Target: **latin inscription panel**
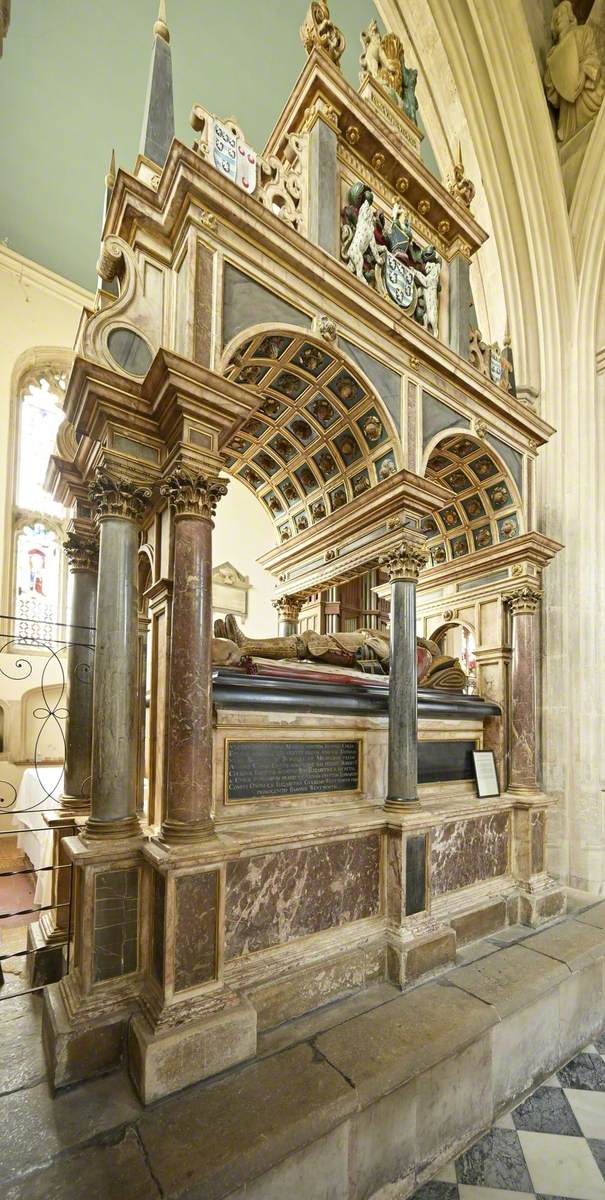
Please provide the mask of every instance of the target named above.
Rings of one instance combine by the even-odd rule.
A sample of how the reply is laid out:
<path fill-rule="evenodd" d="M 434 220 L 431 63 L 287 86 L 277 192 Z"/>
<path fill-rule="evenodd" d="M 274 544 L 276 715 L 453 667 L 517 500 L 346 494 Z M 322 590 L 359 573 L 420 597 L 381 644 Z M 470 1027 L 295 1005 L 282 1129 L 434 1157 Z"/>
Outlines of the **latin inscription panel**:
<path fill-rule="evenodd" d="M 226 799 L 232 801 L 268 797 L 301 795 L 360 790 L 360 740 L 342 741 L 297 741 L 230 741 L 227 746 Z"/>

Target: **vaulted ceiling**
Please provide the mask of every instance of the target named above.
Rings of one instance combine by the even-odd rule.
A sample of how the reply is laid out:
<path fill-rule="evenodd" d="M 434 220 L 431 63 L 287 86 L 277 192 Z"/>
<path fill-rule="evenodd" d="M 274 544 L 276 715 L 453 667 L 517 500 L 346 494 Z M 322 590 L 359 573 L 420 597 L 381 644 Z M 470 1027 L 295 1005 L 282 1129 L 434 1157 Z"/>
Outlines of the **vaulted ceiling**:
<path fill-rule="evenodd" d="M 0 132 L 0 239 L 15 250 L 86 287 L 94 289 L 105 172 L 114 146 L 118 164 L 133 167 L 138 149 L 157 0 L 128 0 L 82 4 L 82 0 L 32 0 L 13 6 L 10 29 L 0 67 L 0 110 L 4 116 Z M 176 133 L 185 143 L 194 140 L 188 116 L 196 100 L 223 117 L 236 116 L 251 143 L 260 151 L 306 59 L 298 34 L 309 0 L 167 0 L 174 78 Z M 348 40 L 342 67 L 351 82 L 358 82 L 359 33 L 375 13 L 373 0 L 332 0 L 331 13 Z"/>

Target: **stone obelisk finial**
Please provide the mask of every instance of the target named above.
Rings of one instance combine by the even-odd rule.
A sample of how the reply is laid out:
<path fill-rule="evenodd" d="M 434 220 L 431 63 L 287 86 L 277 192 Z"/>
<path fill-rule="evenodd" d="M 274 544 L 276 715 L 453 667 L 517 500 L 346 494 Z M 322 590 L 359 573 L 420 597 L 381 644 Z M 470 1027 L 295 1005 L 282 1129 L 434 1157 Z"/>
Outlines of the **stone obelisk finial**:
<path fill-rule="evenodd" d="M 158 16 L 153 28 L 154 39 L 139 151 L 141 155 L 161 168 L 165 163 L 171 143 L 175 133 L 170 35 L 167 23 L 165 0 L 160 0 Z"/>
<path fill-rule="evenodd" d="M 101 237 L 103 235 L 116 177 L 116 173 L 115 150 L 112 149 L 112 153 L 108 170 L 105 176 L 105 184 L 101 228 Z M 103 280 L 99 275 L 97 278 L 97 288 L 114 295 L 118 295 L 118 283 L 117 278 L 110 280 Z"/>

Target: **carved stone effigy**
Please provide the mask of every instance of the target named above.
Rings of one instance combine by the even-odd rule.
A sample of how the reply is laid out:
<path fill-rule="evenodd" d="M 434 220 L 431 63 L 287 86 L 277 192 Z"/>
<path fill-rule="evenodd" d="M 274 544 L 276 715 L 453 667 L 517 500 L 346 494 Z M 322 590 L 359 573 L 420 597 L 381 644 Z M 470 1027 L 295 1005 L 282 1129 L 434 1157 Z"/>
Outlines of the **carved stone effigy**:
<path fill-rule="evenodd" d="M 605 97 L 605 60 L 603 31 L 588 18 L 585 24 L 579 25 L 570 0 L 564 0 L 554 9 L 551 25 L 554 44 L 547 54 L 544 84 L 548 101 L 558 110 L 557 139 L 564 145 L 596 117 Z"/>
<path fill-rule="evenodd" d="M 114 1066 L 128 1033 L 129 1068 L 145 1104 L 255 1056 L 257 1033 L 380 978 L 404 987 L 454 961 L 456 944 L 522 919 L 533 926 L 562 910 L 564 900 L 543 866 L 549 798 L 540 792 L 535 710 L 537 618 L 527 607 L 559 545 L 532 529 L 535 456 L 554 430 L 511 391 L 511 356 L 474 333 L 469 357 L 470 261 L 487 237 L 468 208 L 474 192 L 460 161 L 451 192 L 420 160 L 414 71 L 407 68 L 400 39 L 371 23 L 363 35 L 363 81 L 356 92 L 338 68 L 344 41 L 323 2 L 312 4 L 301 29 L 308 58 L 262 154 L 250 146 L 238 124 L 193 107 L 194 149 L 163 133 L 153 178 L 148 161 L 113 174 L 99 266 L 120 285 L 83 316 L 64 407 L 78 440 L 54 459 L 55 494 L 101 528 L 91 811 L 83 836 L 66 839 L 65 852 L 80 874 L 71 971 L 45 997 L 45 1038 L 55 1087 Z M 273 542 L 257 561 L 273 577 L 276 638 L 243 634 L 225 603 L 212 640 L 212 526 L 227 474 L 247 488 L 235 561 L 245 570 L 247 505 L 258 504 L 271 522 Z M 485 802 L 476 795 L 472 752 L 493 748 L 502 792 Z M 138 707 L 144 676 L 138 609 L 150 623 L 149 710 Z M 136 811 L 144 758 L 149 758 L 148 826 Z M 230 563 L 215 569 L 217 586 L 233 577 Z M 165 17 L 154 39 L 167 45 Z M 518 752 L 511 753 L 510 706 Z M 291 878 L 320 886 L 289 887 Z"/>

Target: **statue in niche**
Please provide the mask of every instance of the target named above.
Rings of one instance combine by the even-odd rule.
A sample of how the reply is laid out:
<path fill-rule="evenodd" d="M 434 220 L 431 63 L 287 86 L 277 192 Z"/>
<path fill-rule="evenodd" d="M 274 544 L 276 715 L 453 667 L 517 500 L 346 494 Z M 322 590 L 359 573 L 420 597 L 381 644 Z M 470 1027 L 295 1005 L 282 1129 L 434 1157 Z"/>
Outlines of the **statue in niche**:
<path fill-rule="evenodd" d="M 352 632 L 320 635 L 309 629 L 298 635 L 265 639 L 251 639 L 243 634 L 232 614 L 223 619 L 215 620 L 212 656 L 214 665 L 237 666 L 252 657 L 274 661 L 307 662 L 360 670 L 366 673 L 384 675 L 389 674 L 390 640 L 388 632 L 371 629 L 362 629 Z M 460 691 L 467 686 L 468 678 L 458 659 L 443 655 L 435 642 L 417 637 L 417 676 L 419 686 L 443 690 Z"/>
<path fill-rule="evenodd" d="M 416 98 L 417 70 L 406 67 L 404 59 L 404 49 L 400 39 L 396 34 L 388 33 L 382 38 L 376 20 L 372 19 L 367 28 L 361 34 L 362 53 L 360 59 L 362 71 L 361 78 L 367 73 L 378 81 L 396 103 L 417 126 L 418 123 L 418 107 Z"/>
<path fill-rule="evenodd" d="M 570 0 L 563 0 L 554 10 L 551 25 L 554 44 L 548 53 L 544 81 L 547 98 L 552 105 L 559 110 L 557 130 L 557 138 L 563 145 L 594 119 L 600 108 L 605 95 L 605 75 L 602 56 L 597 40 L 598 27 L 590 20 L 579 26 Z"/>

